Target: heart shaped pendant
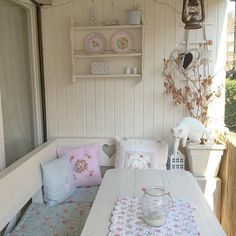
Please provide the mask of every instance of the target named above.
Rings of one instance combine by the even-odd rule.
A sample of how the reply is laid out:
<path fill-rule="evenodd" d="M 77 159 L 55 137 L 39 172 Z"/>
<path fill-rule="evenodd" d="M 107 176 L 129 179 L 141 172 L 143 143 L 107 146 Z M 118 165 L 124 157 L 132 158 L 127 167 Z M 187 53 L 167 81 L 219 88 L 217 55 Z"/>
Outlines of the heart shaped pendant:
<path fill-rule="evenodd" d="M 188 52 L 184 54 L 183 58 L 182 65 L 184 69 L 187 69 L 189 65 L 190 65 L 193 60 L 193 54 L 190 52 Z"/>
<path fill-rule="evenodd" d="M 191 65 L 198 60 L 199 60 L 200 56 L 200 53 L 198 49 L 192 49 L 185 51 L 186 50 L 177 49 L 172 52 L 170 57 L 173 62 L 179 66 L 181 66 L 184 70 L 188 70 L 192 68 L 192 66 Z"/>

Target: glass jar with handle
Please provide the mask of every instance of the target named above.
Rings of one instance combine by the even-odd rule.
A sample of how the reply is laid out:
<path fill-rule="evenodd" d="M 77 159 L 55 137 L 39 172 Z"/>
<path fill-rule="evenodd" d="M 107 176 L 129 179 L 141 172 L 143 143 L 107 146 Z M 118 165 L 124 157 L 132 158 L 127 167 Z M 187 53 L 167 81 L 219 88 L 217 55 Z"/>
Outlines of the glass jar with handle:
<path fill-rule="evenodd" d="M 173 206 L 173 201 L 169 192 L 165 192 L 165 189 L 161 187 L 157 186 L 151 186 L 149 187 L 144 188 L 144 194 L 141 201 L 141 206 L 143 214 L 143 219 L 145 223 L 151 226 L 157 227 L 161 226 L 165 223 L 169 213 L 169 209 Z"/>

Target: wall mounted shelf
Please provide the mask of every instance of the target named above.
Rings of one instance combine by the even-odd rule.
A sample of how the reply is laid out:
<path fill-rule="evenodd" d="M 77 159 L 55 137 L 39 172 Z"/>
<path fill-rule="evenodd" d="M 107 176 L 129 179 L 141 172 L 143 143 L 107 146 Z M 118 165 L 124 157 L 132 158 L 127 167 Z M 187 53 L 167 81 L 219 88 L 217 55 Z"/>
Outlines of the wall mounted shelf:
<path fill-rule="evenodd" d="M 74 25 L 71 27 L 75 30 L 89 30 L 87 31 L 96 30 L 112 30 L 116 29 L 114 30 L 127 29 L 140 29 L 144 26 L 142 25 L 116 25 L 100 26 L 78 26 Z"/>
<path fill-rule="evenodd" d="M 191 43 L 192 45 L 199 44 L 205 44 L 208 42 L 204 40 L 200 40 L 202 41 L 190 41 L 188 42 L 189 46 Z M 186 45 L 186 41 L 182 41 L 181 44 L 182 45 Z"/>
<path fill-rule="evenodd" d="M 74 75 L 74 79 L 76 80 L 77 79 L 81 79 L 96 78 L 140 78 L 143 76 L 140 74 L 115 74 L 99 75 L 88 74 L 84 75 Z"/>
<path fill-rule="evenodd" d="M 143 49 L 144 47 L 144 42 L 143 37 L 144 33 L 144 29 L 143 25 L 120 25 L 98 26 L 78 26 L 74 21 L 73 16 L 71 19 L 71 44 L 72 66 L 72 81 L 75 82 L 79 79 L 98 78 L 142 78 L 144 67 L 143 59 L 144 55 Z M 116 53 L 112 50 L 111 45 L 111 40 L 112 36 L 115 32 L 123 30 L 128 32 L 133 35 L 134 41 L 134 46 L 133 50 L 129 53 Z M 85 51 L 84 46 L 84 40 L 88 34 L 92 32 L 97 32 L 102 33 L 106 40 L 106 48 L 104 53 L 100 54 L 89 54 Z M 103 62 L 108 64 L 109 74 L 102 75 L 98 74 L 91 74 L 91 64 L 94 62 Z M 135 67 L 137 71 L 137 74 L 124 74 L 125 68 L 130 67 L 131 69 Z"/>
<path fill-rule="evenodd" d="M 107 52 L 103 54 L 89 54 L 85 53 L 75 52 L 74 55 L 76 58 L 105 58 L 112 57 L 110 58 L 115 57 L 138 57 L 142 56 L 142 53 L 133 52 L 131 53 L 120 54 L 114 53 L 112 50 L 111 52 Z"/>

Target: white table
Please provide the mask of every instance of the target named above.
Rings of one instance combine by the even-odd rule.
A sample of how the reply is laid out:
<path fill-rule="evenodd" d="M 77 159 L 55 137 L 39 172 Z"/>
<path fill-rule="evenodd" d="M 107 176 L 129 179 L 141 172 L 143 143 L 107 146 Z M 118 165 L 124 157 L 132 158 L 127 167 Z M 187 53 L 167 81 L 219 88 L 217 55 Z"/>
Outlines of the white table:
<path fill-rule="evenodd" d="M 110 219 L 114 204 L 116 200 L 119 196 L 140 197 L 143 193 L 142 188 L 145 186 L 156 185 L 165 187 L 165 189 L 171 193 L 172 197 L 187 200 L 197 207 L 195 215 L 196 220 L 201 236 L 221 236 L 226 235 L 217 219 L 207 203 L 201 190 L 191 173 L 183 171 L 138 170 L 108 170 L 103 180 L 93 205 L 81 235 L 84 236 L 105 236 L 109 233 Z"/>

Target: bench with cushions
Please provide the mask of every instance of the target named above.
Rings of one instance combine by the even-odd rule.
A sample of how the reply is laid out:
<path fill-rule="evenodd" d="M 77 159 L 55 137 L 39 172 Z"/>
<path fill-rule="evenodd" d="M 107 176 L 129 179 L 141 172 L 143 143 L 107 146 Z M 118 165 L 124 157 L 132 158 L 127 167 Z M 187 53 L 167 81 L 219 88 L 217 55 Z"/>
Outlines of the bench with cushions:
<path fill-rule="evenodd" d="M 4 211 L 0 213 L 0 225 L 1 229 L 32 197 L 32 203 L 26 211 L 23 217 L 14 230 L 9 235 L 59 235 L 80 235 L 99 187 L 94 184 L 90 187 L 83 187 L 87 184 L 80 181 L 76 184 L 77 187 L 72 195 L 61 201 L 51 204 L 45 198 L 47 206 L 43 202 L 42 187 L 41 164 L 43 163 L 43 170 L 45 163 L 54 163 L 49 160 L 55 160 L 58 155 L 62 158 L 67 157 L 72 161 L 72 155 L 66 156 L 63 150 L 70 148 L 72 150 L 76 147 L 93 143 L 97 143 L 99 147 L 98 151 L 102 173 L 105 169 L 114 167 L 114 163 L 117 168 L 153 168 L 166 169 L 167 147 L 166 143 L 155 142 L 154 146 L 158 146 L 158 154 L 153 146 L 153 141 L 138 141 L 130 140 L 124 142 L 120 140 L 117 144 L 118 148 L 117 159 L 115 164 L 115 138 L 59 138 L 50 141 L 33 151 L 11 166 L 0 173 L 0 186 L 7 191 L 0 195 L 0 208 L 4 207 Z M 23 181 L 13 177 L 23 175 Z M 19 198 L 15 198 L 14 194 L 20 190 Z M 9 206 L 10 202 L 14 203 Z M 21 190 L 25 188 L 25 192 Z M 6 204 L 2 204 L 4 200 Z"/>
<path fill-rule="evenodd" d="M 18 235 L 30 236 L 34 235 L 35 236 L 51 236 L 55 235 L 59 236 L 66 235 L 70 236 L 75 235 L 79 235 L 82 231 L 84 225 L 99 187 L 95 186 L 93 187 L 81 187 L 76 190 L 67 200 L 60 204 L 51 207 L 47 207 L 46 204 L 38 203 L 32 203 L 27 209 L 22 218 L 15 228 L 9 235 L 12 236 L 20 236 Z"/>

